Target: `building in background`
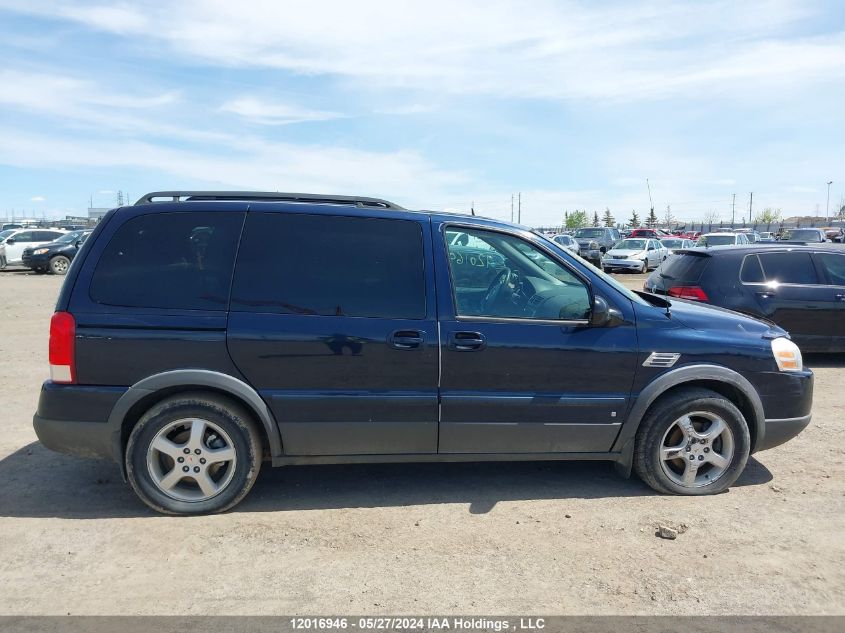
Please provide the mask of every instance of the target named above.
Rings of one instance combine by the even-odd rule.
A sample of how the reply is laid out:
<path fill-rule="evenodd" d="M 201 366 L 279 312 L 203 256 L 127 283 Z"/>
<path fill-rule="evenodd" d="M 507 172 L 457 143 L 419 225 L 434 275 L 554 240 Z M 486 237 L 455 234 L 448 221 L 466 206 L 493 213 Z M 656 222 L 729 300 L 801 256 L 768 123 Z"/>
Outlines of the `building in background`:
<path fill-rule="evenodd" d="M 88 207 L 88 219 L 93 220 L 98 222 L 112 207 L 99 208 L 95 207 Z"/>

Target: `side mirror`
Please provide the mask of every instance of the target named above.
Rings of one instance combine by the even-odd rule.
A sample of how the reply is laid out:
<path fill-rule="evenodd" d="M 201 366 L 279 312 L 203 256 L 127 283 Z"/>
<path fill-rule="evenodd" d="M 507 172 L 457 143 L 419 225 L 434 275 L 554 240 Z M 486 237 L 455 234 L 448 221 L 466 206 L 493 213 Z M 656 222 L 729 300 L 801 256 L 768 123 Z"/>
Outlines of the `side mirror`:
<path fill-rule="evenodd" d="M 650 251 L 655 250 L 655 248 L 652 244 L 652 246 L 649 246 L 648 249 Z"/>
<path fill-rule="evenodd" d="M 75 242 L 75 246 L 77 249 L 80 248 L 83 243 L 83 240 L 80 239 Z"/>
<path fill-rule="evenodd" d="M 4 242 L 7 244 L 13 244 L 15 243 L 15 239 L 13 238 L 6 238 L 8 239 Z"/>
<path fill-rule="evenodd" d="M 593 326 L 599 327 L 607 325 L 610 321 L 610 309 L 605 299 L 598 296 L 594 298 L 592 311 L 590 317 L 590 324 Z"/>

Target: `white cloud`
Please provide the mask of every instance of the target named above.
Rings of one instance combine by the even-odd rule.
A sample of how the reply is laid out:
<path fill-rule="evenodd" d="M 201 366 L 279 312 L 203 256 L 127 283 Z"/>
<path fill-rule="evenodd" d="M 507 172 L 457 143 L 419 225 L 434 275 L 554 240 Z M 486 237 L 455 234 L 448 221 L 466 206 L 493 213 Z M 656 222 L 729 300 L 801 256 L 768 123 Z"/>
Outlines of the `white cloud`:
<path fill-rule="evenodd" d="M 69 119 L 88 121 L 96 125 L 108 125 L 124 117 L 125 126 L 136 124 L 134 111 L 145 111 L 178 102 L 178 93 L 170 91 L 149 95 L 131 95 L 104 90 L 93 81 L 56 74 L 5 69 L 0 71 L 0 104 L 16 108 L 30 114 L 39 113 Z"/>
<path fill-rule="evenodd" d="M 222 111 L 236 114 L 253 122 L 269 125 L 281 125 L 314 121 L 324 121 L 345 118 L 345 115 L 335 112 L 308 109 L 292 104 L 274 101 L 267 101 L 252 97 L 242 97 L 224 103 L 221 107 Z"/>
<path fill-rule="evenodd" d="M 328 193 L 370 194 L 382 197 L 396 197 L 398 202 L 414 200 L 419 207 L 435 193 L 465 186 L 469 180 L 468 174 L 440 170 L 416 153 L 409 151 L 377 152 L 349 148 L 261 141 L 256 139 L 243 139 L 222 151 L 179 149 L 149 142 L 72 138 L 0 128 L 4 143 L 0 145 L 0 164 L 21 167 L 52 168 L 98 168 L 139 169 L 157 173 L 160 180 L 212 183 L 222 187 L 290 191 L 308 191 Z"/>
<path fill-rule="evenodd" d="M 38 195 L 30 198 L 30 201 L 35 202 L 43 202 L 47 199 L 44 196 Z"/>
<path fill-rule="evenodd" d="M 324 2 L 259 0 L 187 0 L 177 3 L 161 0 L 118 6 L 86 1 L 73 3 L 38 0 L 12 3 L 18 10 L 65 17 L 95 29 L 157 41 L 174 53 L 217 65 L 282 69 L 305 75 L 327 75 L 375 85 L 455 94 L 467 93 L 528 98 L 634 100 L 711 94 L 759 95 L 760 90 L 794 90 L 823 76 L 845 76 L 845 48 L 842 35 L 787 38 L 783 32 L 811 11 L 803 2 L 784 0 L 681 2 L 658 6 L 651 4 L 595 4 L 534 0 L 528 11 L 524 2 L 506 2 L 431 0 L 425 3 L 398 3 L 382 0 Z"/>

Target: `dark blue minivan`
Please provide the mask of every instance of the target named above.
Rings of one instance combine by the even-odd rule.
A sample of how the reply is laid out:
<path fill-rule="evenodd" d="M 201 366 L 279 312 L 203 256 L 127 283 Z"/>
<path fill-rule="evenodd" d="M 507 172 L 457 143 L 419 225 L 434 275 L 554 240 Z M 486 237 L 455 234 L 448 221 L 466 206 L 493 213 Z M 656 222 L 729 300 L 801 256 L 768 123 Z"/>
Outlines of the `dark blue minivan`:
<path fill-rule="evenodd" d="M 179 191 L 150 193 L 133 206 L 110 211 L 82 247 L 68 271 L 50 327 L 50 380 L 43 385 L 34 425 L 39 438 L 51 450 L 115 460 L 139 497 L 157 511 L 174 514 L 216 513 L 232 507 L 247 494 L 265 460 L 276 466 L 319 463 L 581 459 L 614 461 L 623 477 L 632 472 L 661 493 L 701 495 L 723 491 L 739 477 L 750 453 L 776 446 L 798 434 L 810 421 L 813 377 L 786 332 L 771 324 L 722 309 L 627 290 L 595 268 L 526 228 L 472 216 L 406 210 L 380 199 L 272 193 Z"/>

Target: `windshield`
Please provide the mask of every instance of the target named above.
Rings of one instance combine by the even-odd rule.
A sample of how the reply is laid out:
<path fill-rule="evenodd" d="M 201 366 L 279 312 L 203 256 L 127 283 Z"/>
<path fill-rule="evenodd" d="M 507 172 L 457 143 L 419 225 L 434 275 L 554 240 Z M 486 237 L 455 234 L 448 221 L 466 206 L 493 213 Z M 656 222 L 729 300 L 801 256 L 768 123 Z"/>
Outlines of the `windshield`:
<path fill-rule="evenodd" d="M 6 229 L 8 230 L 0 231 L 0 241 L 4 241 L 6 237 L 7 237 L 16 231 L 16 229 Z"/>
<path fill-rule="evenodd" d="M 615 250 L 644 250 L 646 247 L 646 240 L 636 239 L 627 239 L 619 242 L 612 248 Z"/>
<path fill-rule="evenodd" d="M 578 229 L 575 233 L 575 237 L 586 238 L 595 238 L 602 237 L 604 233 L 603 229 L 599 228 L 584 228 Z"/>
<path fill-rule="evenodd" d="M 75 231 L 66 234 L 60 237 L 55 240 L 56 243 L 71 243 L 79 239 L 83 232 L 81 231 Z"/>
<path fill-rule="evenodd" d="M 683 240 L 679 239 L 665 239 L 661 241 L 663 245 L 669 248 L 678 248 L 683 246 Z"/>
<path fill-rule="evenodd" d="M 652 305 L 640 296 L 620 283 L 615 279 L 601 270 L 588 264 L 587 266 L 591 268 L 591 273 L 601 278 L 606 283 L 611 286 L 624 296 L 630 300 L 641 305 Z M 540 236 L 563 252 L 567 252 L 560 245 L 549 239 L 544 236 Z M 579 257 L 573 257 L 577 260 L 583 262 Z"/>
<path fill-rule="evenodd" d="M 797 229 L 787 233 L 787 240 L 804 241 L 817 241 L 821 240 L 819 231 L 808 229 Z"/>
<path fill-rule="evenodd" d="M 714 235 L 706 235 L 700 237 L 697 243 L 698 246 L 708 246 L 731 245 L 736 244 L 736 239 L 734 235 L 730 234 L 725 235 L 718 234 Z"/>

